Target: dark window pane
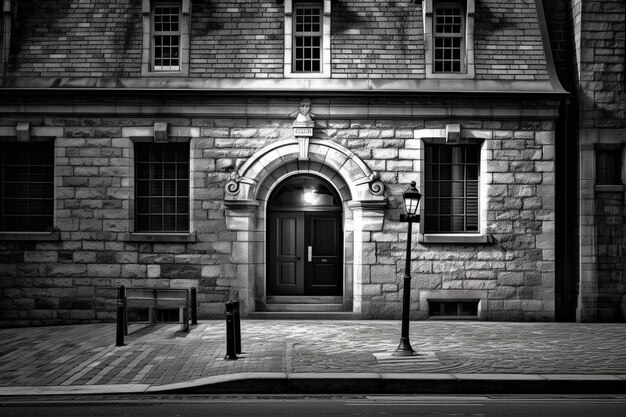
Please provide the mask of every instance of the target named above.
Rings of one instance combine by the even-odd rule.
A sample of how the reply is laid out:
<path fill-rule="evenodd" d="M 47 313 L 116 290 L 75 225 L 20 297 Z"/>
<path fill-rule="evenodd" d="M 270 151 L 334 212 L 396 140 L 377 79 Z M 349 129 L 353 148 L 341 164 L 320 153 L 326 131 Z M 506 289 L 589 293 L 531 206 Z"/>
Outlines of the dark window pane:
<path fill-rule="evenodd" d="M 189 230 L 188 222 L 189 170 L 189 144 L 135 144 L 136 166 L 136 212 L 137 216 L 136 230 L 140 232 L 177 232 Z M 185 216 L 186 223 L 178 219 L 176 214 Z M 151 198 L 141 198 L 146 192 Z M 150 216 L 140 216 L 149 212 Z"/>
<path fill-rule="evenodd" d="M 617 185 L 622 184 L 622 149 L 613 149 L 611 150 L 596 150 L 596 184 L 603 185 Z"/>
<path fill-rule="evenodd" d="M 478 164 L 468 164 L 467 159 L 478 159 L 480 149 L 479 145 L 441 145 L 427 144 L 425 148 L 425 181 L 426 191 L 424 195 L 425 213 L 425 233 L 451 233 L 478 232 Z"/>
<path fill-rule="evenodd" d="M 4 144 L 0 145 L 0 187 L 2 191 L 0 197 L 0 208 L 2 215 L 0 231 L 45 231 L 50 229 L 53 223 L 54 195 L 54 144 L 50 143 Z"/>
<path fill-rule="evenodd" d="M 299 207 L 322 206 L 340 206 L 340 200 L 334 191 L 323 181 L 313 177 L 305 176 L 298 176 L 290 179 L 281 185 L 271 196 L 268 203 L 269 207 Z"/>

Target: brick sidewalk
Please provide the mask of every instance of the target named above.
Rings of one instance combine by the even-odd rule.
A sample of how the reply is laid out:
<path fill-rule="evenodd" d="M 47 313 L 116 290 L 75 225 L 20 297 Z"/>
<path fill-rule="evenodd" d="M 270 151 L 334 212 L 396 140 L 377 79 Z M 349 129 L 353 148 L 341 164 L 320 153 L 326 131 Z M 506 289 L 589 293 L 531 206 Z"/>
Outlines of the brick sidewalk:
<path fill-rule="evenodd" d="M 0 330 L 0 387 L 89 386 L 132 384 L 162 385 L 187 382 L 213 376 L 256 372 L 361 374 L 365 373 L 562 374 L 626 376 L 626 324 L 530 323 L 420 321 L 411 323 L 411 343 L 421 355 L 409 358 L 397 358 L 390 355 L 399 342 L 400 321 L 287 321 L 243 320 L 242 325 L 243 353 L 238 361 L 225 361 L 225 330 L 223 321 L 202 322 L 197 326 L 193 326 L 189 334 L 177 331 L 179 325 L 166 325 L 137 328 L 127 337 L 125 347 L 115 347 L 115 323 L 101 324 Z"/>

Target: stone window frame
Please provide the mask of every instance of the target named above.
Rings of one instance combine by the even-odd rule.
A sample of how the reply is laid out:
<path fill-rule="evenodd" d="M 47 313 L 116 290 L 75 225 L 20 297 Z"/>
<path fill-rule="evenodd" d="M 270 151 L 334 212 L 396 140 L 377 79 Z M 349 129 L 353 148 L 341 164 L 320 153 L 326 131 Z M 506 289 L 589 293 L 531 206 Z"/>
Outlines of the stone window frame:
<path fill-rule="evenodd" d="M 489 153 L 487 139 L 489 135 L 486 131 L 461 130 L 460 125 L 447 125 L 445 129 L 419 129 L 414 131 L 415 146 L 417 151 L 416 169 L 418 173 L 419 190 L 425 190 L 425 143 L 442 144 L 446 143 L 455 144 L 476 144 L 480 146 L 479 187 L 478 195 L 479 195 L 478 207 L 479 217 L 478 221 L 479 227 L 478 232 L 456 233 L 425 233 L 423 221 L 419 223 L 418 241 L 422 244 L 490 244 L 493 240 L 487 228 L 487 214 L 488 202 L 487 163 Z M 425 203 L 420 203 L 420 217 L 425 220 Z"/>
<path fill-rule="evenodd" d="M 459 165 L 463 167 L 463 173 L 464 177 L 461 181 L 464 186 L 461 196 L 454 194 L 454 183 L 459 181 L 452 176 L 449 180 L 441 178 L 439 174 L 430 179 L 431 184 L 435 186 L 440 192 L 442 186 L 448 182 L 451 188 L 451 196 L 442 198 L 440 194 L 434 199 L 442 204 L 445 200 L 451 203 L 450 222 L 450 231 L 442 231 L 441 218 L 449 216 L 441 213 L 441 207 L 428 213 L 427 212 L 428 201 L 432 198 L 425 186 L 423 196 L 423 202 L 425 214 L 424 219 L 424 230 L 429 226 L 426 223 L 427 217 L 439 218 L 438 224 L 433 231 L 424 233 L 437 234 L 460 234 L 464 233 L 471 234 L 478 233 L 478 230 L 468 230 L 470 221 L 473 227 L 476 221 L 476 228 L 479 229 L 479 220 L 480 214 L 477 206 L 475 212 L 468 213 L 468 201 L 474 200 L 478 203 L 480 190 L 479 184 L 480 152 L 481 144 L 474 142 L 456 143 L 452 144 L 442 143 L 436 140 L 429 140 L 424 142 L 425 148 L 432 147 L 433 158 L 436 151 L 440 152 L 447 148 L 460 148 L 464 157 L 462 163 L 456 163 L 452 160 L 448 163 L 430 161 L 425 156 L 424 161 L 425 168 L 438 166 L 440 167 L 445 166 L 449 168 L 451 173 L 454 175 L 454 165 Z M 468 181 L 476 185 L 475 195 L 468 196 L 465 185 Z M 463 230 L 455 230 L 453 217 L 463 217 Z M 477 178 L 469 180 L 464 176 L 468 173 L 469 167 L 475 167 Z M 467 155 L 470 153 L 478 157 L 478 161 L 474 163 L 466 161 Z M 460 215 L 454 212 L 457 206 L 455 202 L 460 203 L 462 200 L 463 211 Z M 425 182 L 428 178 L 428 168 L 424 173 Z M 428 156 L 428 151 L 424 153 Z"/>
<path fill-rule="evenodd" d="M 61 127 L 33 126 L 28 122 L 21 122 L 13 126 L 0 126 L 0 143 L 33 143 L 52 142 L 53 146 L 54 159 L 53 184 L 53 199 L 54 203 L 52 217 L 52 225 L 50 231 L 38 231 L 34 232 L 22 231 L 0 231 L 0 241 L 60 241 L 60 232 L 56 226 L 57 216 L 57 185 L 59 182 L 56 158 L 59 157 L 56 145 L 56 139 L 64 136 L 64 129 Z"/>
<path fill-rule="evenodd" d="M 471 79 L 475 78 L 474 52 L 474 28 L 475 0 L 442 0 L 441 3 L 458 3 L 465 10 L 464 17 L 464 26 L 465 28 L 463 49 L 461 54 L 464 61 L 462 64 L 461 72 L 434 72 L 434 23 L 433 18 L 434 10 L 434 5 L 439 0 L 424 0 L 422 9 L 423 13 L 423 18 L 425 57 L 425 78 L 431 78 L 454 79 Z"/>
<path fill-rule="evenodd" d="M 189 76 L 191 17 L 191 0 L 142 0 L 142 61 L 141 76 L 172 77 Z M 180 35 L 180 65 L 179 70 L 173 71 L 163 71 L 154 69 L 153 45 L 154 40 L 153 23 L 154 6 L 161 3 L 166 4 L 179 3 L 181 8 L 179 25 Z"/>
<path fill-rule="evenodd" d="M 135 188 L 135 210 L 134 214 L 135 232 L 140 233 L 188 233 L 190 212 L 189 205 L 189 167 L 190 161 L 189 154 L 190 150 L 189 143 L 176 143 L 134 142 Z M 161 167 L 163 178 L 157 179 L 151 178 L 150 168 L 145 176 L 140 176 L 141 169 L 137 169 L 142 165 Z M 138 155 L 147 154 L 152 154 L 156 150 L 158 155 L 161 151 L 164 158 L 167 153 L 176 158 L 172 161 L 153 161 L 151 157 L 144 160 Z M 161 219 L 160 228 L 154 228 L 152 222 L 156 214 L 152 211 L 155 197 L 159 207 L 157 216 Z M 165 190 L 166 182 L 174 182 L 174 196 L 165 196 Z M 174 200 L 174 213 L 165 213 L 166 207 L 165 200 Z M 174 166 L 173 178 L 165 178 L 166 164 Z M 161 192 L 153 194 L 152 189 L 153 182 L 160 183 Z M 147 200 L 148 212 L 141 212 L 139 202 Z M 179 170 L 180 166 L 186 167 L 186 177 L 179 178 Z M 179 204 L 186 202 L 187 206 L 187 212 L 178 212 Z M 140 191 L 146 187 L 139 187 L 140 183 L 149 183 L 146 190 L 147 195 L 141 195 Z M 167 230 L 167 218 L 173 218 L 173 230 Z M 187 187 L 181 187 L 181 182 L 187 181 Z M 143 147 L 144 152 L 137 152 Z"/>
<path fill-rule="evenodd" d="M 284 0 L 285 15 L 284 30 L 284 78 L 331 78 L 331 0 L 308 0 L 303 1 L 293 0 Z M 300 3 L 304 4 L 317 4 L 322 6 L 322 59 L 320 72 L 295 72 L 293 67 L 294 63 L 294 41 L 295 23 L 293 17 L 295 7 L 293 6 Z"/>
<path fill-rule="evenodd" d="M 136 196 L 135 181 L 135 169 L 130 170 L 132 177 L 128 180 L 132 187 L 132 192 L 130 196 L 129 210 L 130 216 L 129 232 L 125 234 L 124 240 L 132 242 L 183 243 L 193 243 L 197 241 L 195 218 L 195 204 L 196 200 L 194 191 L 197 187 L 197 170 L 196 165 L 200 157 L 194 139 L 200 137 L 200 129 L 192 127 L 174 127 L 162 122 L 156 122 L 153 126 L 135 127 L 122 127 L 122 137 L 130 139 L 131 144 L 129 148 L 129 158 L 135 167 L 134 143 L 153 143 L 157 144 L 178 143 L 189 143 L 189 232 L 136 232 L 135 221 L 135 200 Z"/>

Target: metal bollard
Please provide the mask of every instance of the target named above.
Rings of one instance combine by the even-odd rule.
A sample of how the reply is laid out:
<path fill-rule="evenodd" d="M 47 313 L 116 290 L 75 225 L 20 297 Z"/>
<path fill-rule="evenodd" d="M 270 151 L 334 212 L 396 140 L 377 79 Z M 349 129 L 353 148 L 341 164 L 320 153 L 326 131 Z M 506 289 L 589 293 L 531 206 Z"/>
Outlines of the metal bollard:
<path fill-rule="evenodd" d="M 236 343 L 235 344 L 235 349 L 237 354 L 242 354 L 241 341 L 241 336 L 240 313 L 240 305 L 239 301 L 234 301 L 233 304 L 234 327 L 235 339 Z"/>
<path fill-rule="evenodd" d="M 191 324 L 193 325 L 197 325 L 197 290 L 195 287 L 191 288 Z"/>
<path fill-rule="evenodd" d="M 126 303 L 125 294 L 125 285 L 118 285 L 117 308 L 117 317 L 116 340 L 116 346 L 124 346 L 125 324 L 125 301 Z"/>
<path fill-rule="evenodd" d="M 226 327 L 227 349 L 227 353 L 224 360 L 237 360 L 236 350 L 235 345 L 236 344 L 235 337 L 234 314 L 234 304 L 231 300 L 226 303 Z"/>

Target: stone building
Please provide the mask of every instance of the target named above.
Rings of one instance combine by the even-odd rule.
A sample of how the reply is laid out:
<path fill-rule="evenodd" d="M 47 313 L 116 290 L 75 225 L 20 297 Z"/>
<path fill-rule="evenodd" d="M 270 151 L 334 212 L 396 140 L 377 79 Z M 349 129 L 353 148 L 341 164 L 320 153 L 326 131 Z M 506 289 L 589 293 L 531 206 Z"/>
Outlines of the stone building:
<path fill-rule="evenodd" d="M 400 222 L 402 193 L 413 180 L 422 193 L 421 222 L 413 234 L 411 316 L 416 319 L 443 317 L 495 320 L 570 320 L 577 310 L 580 320 L 622 319 L 618 304 L 626 291 L 623 273 L 623 190 L 605 163 L 623 150 L 623 3 L 558 1 L 548 7 L 549 27 L 541 0 L 386 1 L 116 0 L 3 1 L 2 74 L 0 93 L 0 324 L 5 326 L 107 321 L 115 319 L 116 287 L 198 288 L 199 318 L 222 317 L 225 300 L 239 298 L 245 317 L 399 318 L 407 224 Z M 608 21 L 613 31 L 602 44 L 593 26 L 603 28 Z M 603 174 L 611 184 L 592 185 Z M 595 14 L 605 11 L 616 20 L 605 20 Z M 583 199 L 577 213 L 577 186 Z"/>
<path fill-rule="evenodd" d="M 624 169 L 626 134 L 625 56 L 626 6 L 624 0 L 562 0 L 545 3 L 556 67 L 562 84 L 571 94 L 568 107 L 562 117 L 568 140 L 561 146 L 557 145 L 557 166 L 561 166 L 559 175 L 564 179 L 560 184 L 564 190 L 561 209 L 556 208 L 562 219 L 561 242 L 557 237 L 557 259 L 562 259 L 556 273 L 568 278 L 557 287 L 557 304 L 561 319 L 585 321 L 613 321 L 626 319 L 626 256 L 626 233 L 624 189 L 626 174 Z"/>

